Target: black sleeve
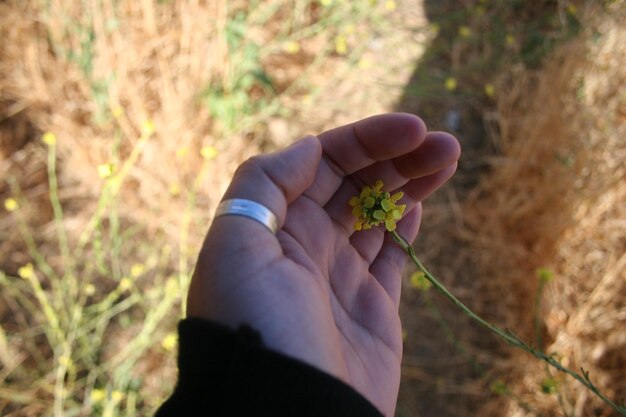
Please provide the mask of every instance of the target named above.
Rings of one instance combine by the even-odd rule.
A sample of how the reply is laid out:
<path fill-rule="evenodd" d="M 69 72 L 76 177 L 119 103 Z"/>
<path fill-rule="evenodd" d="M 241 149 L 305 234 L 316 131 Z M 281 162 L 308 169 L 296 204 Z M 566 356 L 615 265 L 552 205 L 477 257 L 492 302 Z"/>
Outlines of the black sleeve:
<path fill-rule="evenodd" d="M 235 331 L 216 323 L 200 319 L 189 318 L 179 322 L 179 355 L 178 359 L 179 377 L 174 393 L 157 411 L 156 417 L 180 416 L 227 417 L 235 416 L 258 417 L 340 417 L 382 417 L 381 413 L 359 393 L 338 379 L 307 364 L 270 350 L 264 347 L 260 334 L 249 326 L 241 326 Z"/>

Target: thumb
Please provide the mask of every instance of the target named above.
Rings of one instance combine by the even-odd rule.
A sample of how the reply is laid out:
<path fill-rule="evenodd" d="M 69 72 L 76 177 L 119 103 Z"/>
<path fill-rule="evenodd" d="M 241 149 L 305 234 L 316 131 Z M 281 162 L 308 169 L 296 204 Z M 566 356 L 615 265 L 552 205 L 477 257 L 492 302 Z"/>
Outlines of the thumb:
<path fill-rule="evenodd" d="M 319 139 L 314 136 L 308 136 L 277 152 L 252 157 L 239 166 L 223 198 L 223 200 L 237 198 L 252 200 L 265 206 L 276 215 L 279 229 L 284 223 L 288 204 L 301 195 L 314 182 L 322 154 L 322 148 Z M 253 220 L 237 216 L 239 221 L 256 222 Z M 265 227 L 258 223 L 259 227 Z"/>

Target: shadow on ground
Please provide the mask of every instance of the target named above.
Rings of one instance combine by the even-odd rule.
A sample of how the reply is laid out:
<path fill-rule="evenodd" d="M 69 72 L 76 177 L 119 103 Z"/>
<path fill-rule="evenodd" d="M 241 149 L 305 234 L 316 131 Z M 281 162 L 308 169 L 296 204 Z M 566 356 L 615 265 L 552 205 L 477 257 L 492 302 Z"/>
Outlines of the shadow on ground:
<path fill-rule="evenodd" d="M 424 263 L 470 307 L 481 301 L 475 283 L 482 276 L 472 261 L 472 255 L 463 239 L 463 204 L 466 197 L 488 171 L 488 160 L 497 154 L 497 117 L 494 100 L 497 75 L 515 66 L 534 68 L 539 66 L 543 57 L 552 50 L 557 42 L 575 33 L 578 29 L 576 18 L 558 9 L 557 1 L 528 2 L 518 1 L 467 1 L 432 0 L 424 2 L 425 12 L 436 35 L 419 62 L 395 110 L 417 114 L 425 120 L 430 130 L 443 130 L 453 133 L 460 141 L 463 151 L 456 176 L 425 203 L 422 228 L 414 247 Z M 455 307 L 434 292 L 423 293 L 407 285 L 403 292 L 401 315 L 406 334 L 402 381 L 397 412 L 398 417 L 453 417 L 473 416 L 484 403 L 496 398 L 489 387 L 495 382 L 490 369 L 503 353 L 504 345 L 493 336 L 472 323 Z"/>

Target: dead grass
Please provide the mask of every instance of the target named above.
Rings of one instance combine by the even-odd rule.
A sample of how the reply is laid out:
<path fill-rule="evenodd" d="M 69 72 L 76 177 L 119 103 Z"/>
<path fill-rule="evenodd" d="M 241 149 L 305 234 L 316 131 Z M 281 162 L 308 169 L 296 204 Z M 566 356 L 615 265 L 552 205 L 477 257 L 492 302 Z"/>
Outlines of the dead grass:
<path fill-rule="evenodd" d="M 81 344 L 71 354 L 76 385 L 70 395 L 54 389 L 63 350 L 48 343 L 36 296 L 16 277 L 18 268 L 32 260 L 32 252 L 15 226 L 16 216 L 2 211 L 0 218 L 0 266 L 12 282 L 0 296 L 0 411 L 26 416 L 51 412 L 55 398 L 63 398 L 83 415 L 112 413 L 122 409 L 148 415 L 171 388 L 175 373 L 172 352 L 161 345 L 180 315 L 180 300 L 191 265 L 215 205 L 236 166 L 247 156 L 283 145 L 301 135 L 391 108 L 430 35 L 428 29 L 412 33 L 402 28 L 429 24 L 411 1 L 370 36 L 372 11 L 336 0 L 328 10 L 317 2 L 276 0 L 277 13 L 268 19 L 263 8 L 247 14 L 246 2 L 74 2 L 69 7 L 55 0 L 45 3 L 10 1 L 0 2 L 0 197 L 19 196 L 21 219 L 30 227 L 35 245 L 54 269 L 65 265 L 57 237 L 59 223 L 51 206 L 46 147 L 39 140 L 43 131 L 57 134 L 59 197 L 64 213 L 62 223 L 72 247 L 90 227 L 90 243 L 76 262 L 83 289 L 94 283 L 98 293 L 83 297 L 89 329 L 83 336 L 94 351 Z M 553 269 L 556 279 L 545 289 L 541 323 L 546 349 L 557 352 L 570 367 L 586 366 L 595 382 L 613 399 L 625 394 L 625 310 L 625 148 L 624 31 L 619 25 L 622 2 L 614 2 L 612 14 L 580 9 L 586 29 L 582 37 L 558 49 L 541 70 L 510 68 L 495 84 L 497 112 L 489 114 L 500 156 L 489 160 L 490 170 L 467 200 L 452 187 L 442 192 L 445 202 L 425 207 L 423 260 L 445 255 L 438 272 L 459 296 L 493 321 L 516 330 L 525 340 L 533 340 L 538 267 Z M 404 378 L 420 382 L 425 402 L 442 393 L 448 415 L 469 415 L 470 406 L 481 408 L 476 415 L 561 415 L 557 396 L 539 393 L 547 372 L 524 353 L 513 353 L 472 329 L 452 309 L 443 314 L 475 360 L 490 369 L 480 373 L 455 348 L 432 342 L 430 330 L 440 325 L 431 317 L 416 317 L 413 327 L 425 333 L 410 333 L 405 351 L 427 351 L 428 364 L 407 355 Z M 577 384 L 559 379 L 559 390 L 569 416 L 611 415 Z M 112 179 L 99 177 L 98 165 L 111 163 L 116 174 L 139 146 L 141 150 L 97 225 L 90 221 Z M 513 395 L 486 401 L 490 382 L 503 378 Z M 443 380 L 420 368 L 433 364 L 442 368 L 469 368 Z M 49 276 L 38 272 L 45 294 L 65 294 Z M 94 405 L 90 395 L 99 388 L 107 392 L 110 408 Z M 112 295 L 111 318 L 90 314 Z M 413 315 L 417 303 L 406 290 L 403 308 Z M 334 48 L 339 36 L 347 40 L 350 49 L 342 55 Z M 473 92 L 466 97 L 474 112 L 484 110 Z M 61 317 L 70 316 L 62 296 L 55 305 Z M 154 122 L 155 132 L 142 144 L 147 121 Z M 137 347 L 137 355 L 118 355 L 130 343 Z M 122 279 L 135 278 L 131 290 L 120 291 Z M 464 73 L 462 62 L 455 59 L 453 76 Z M 436 83 L 449 75 L 434 65 Z M 216 149 L 216 157 L 203 158 L 201 149 Z M 474 165 L 483 166 L 484 156 L 471 153 Z M 482 95 L 485 79 L 470 82 Z M 262 77 L 245 78 L 251 74 L 271 75 L 271 88 Z M 405 387 L 405 399 L 422 395 Z M 116 390 L 123 390 L 123 401 L 112 401 Z M 134 262 L 146 270 L 133 276 Z M 448 396 L 472 398 L 458 404 Z M 419 415 L 405 402 L 406 415 Z M 176 296 L 160 303 L 174 287 Z M 477 21 L 488 29 L 489 21 L 479 16 Z"/>
<path fill-rule="evenodd" d="M 574 369 L 584 367 L 598 386 L 617 402 L 625 395 L 626 340 L 624 331 L 626 300 L 626 153 L 625 138 L 626 56 L 621 47 L 626 41 L 626 32 L 620 23 L 625 16 L 617 5 L 605 15 L 592 5 L 586 11 L 587 29 L 579 38 L 557 49 L 541 71 L 513 71 L 499 82 L 498 106 L 501 156 L 492 161 L 493 168 L 470 197 L 464 207 L 468 241 L 483 273 L 478 291 L 483 312 L 522 335 L 527 340 L 534 340 L 534 314 L 541 316 L 546 350 L 557 354 L 566 365 Z M 541 384 L 551 375 L 540 365 L 521 352 L 498 362 L 501 374 L 518 398 L 506 400 L 507 415 L 538 415 L 609 416 L 612 412 L 582 387 L 557 375 L 559 397 L 541 392 Z M 555 278 L 544 293 L 544 307 L 535 313 L 534 302 L 539 282 L 535 270 L 541 266 L 554 270 Z M 503 406 L 487 404 L 479 414 L 490 415 Z M 525 412 L 521 403 L 531 404 Z"/>

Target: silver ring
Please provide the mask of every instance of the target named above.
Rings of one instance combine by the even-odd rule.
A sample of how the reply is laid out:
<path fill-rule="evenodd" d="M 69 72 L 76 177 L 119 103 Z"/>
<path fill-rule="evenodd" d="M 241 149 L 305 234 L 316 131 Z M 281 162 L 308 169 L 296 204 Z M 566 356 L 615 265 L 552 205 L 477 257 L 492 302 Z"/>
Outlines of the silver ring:
<path fill-rule="evenodd" d="M 276 216 L 268 208 L 263 205 L 247 199 L 229 199 L 221 202 L 218 206 L 215 214 L 215 218 L 225 215 L 236 215 L 250 218 L 257 221 L 265 226 L 274 234 L 275 234 L 278 228 L 278 224 Z"/>

